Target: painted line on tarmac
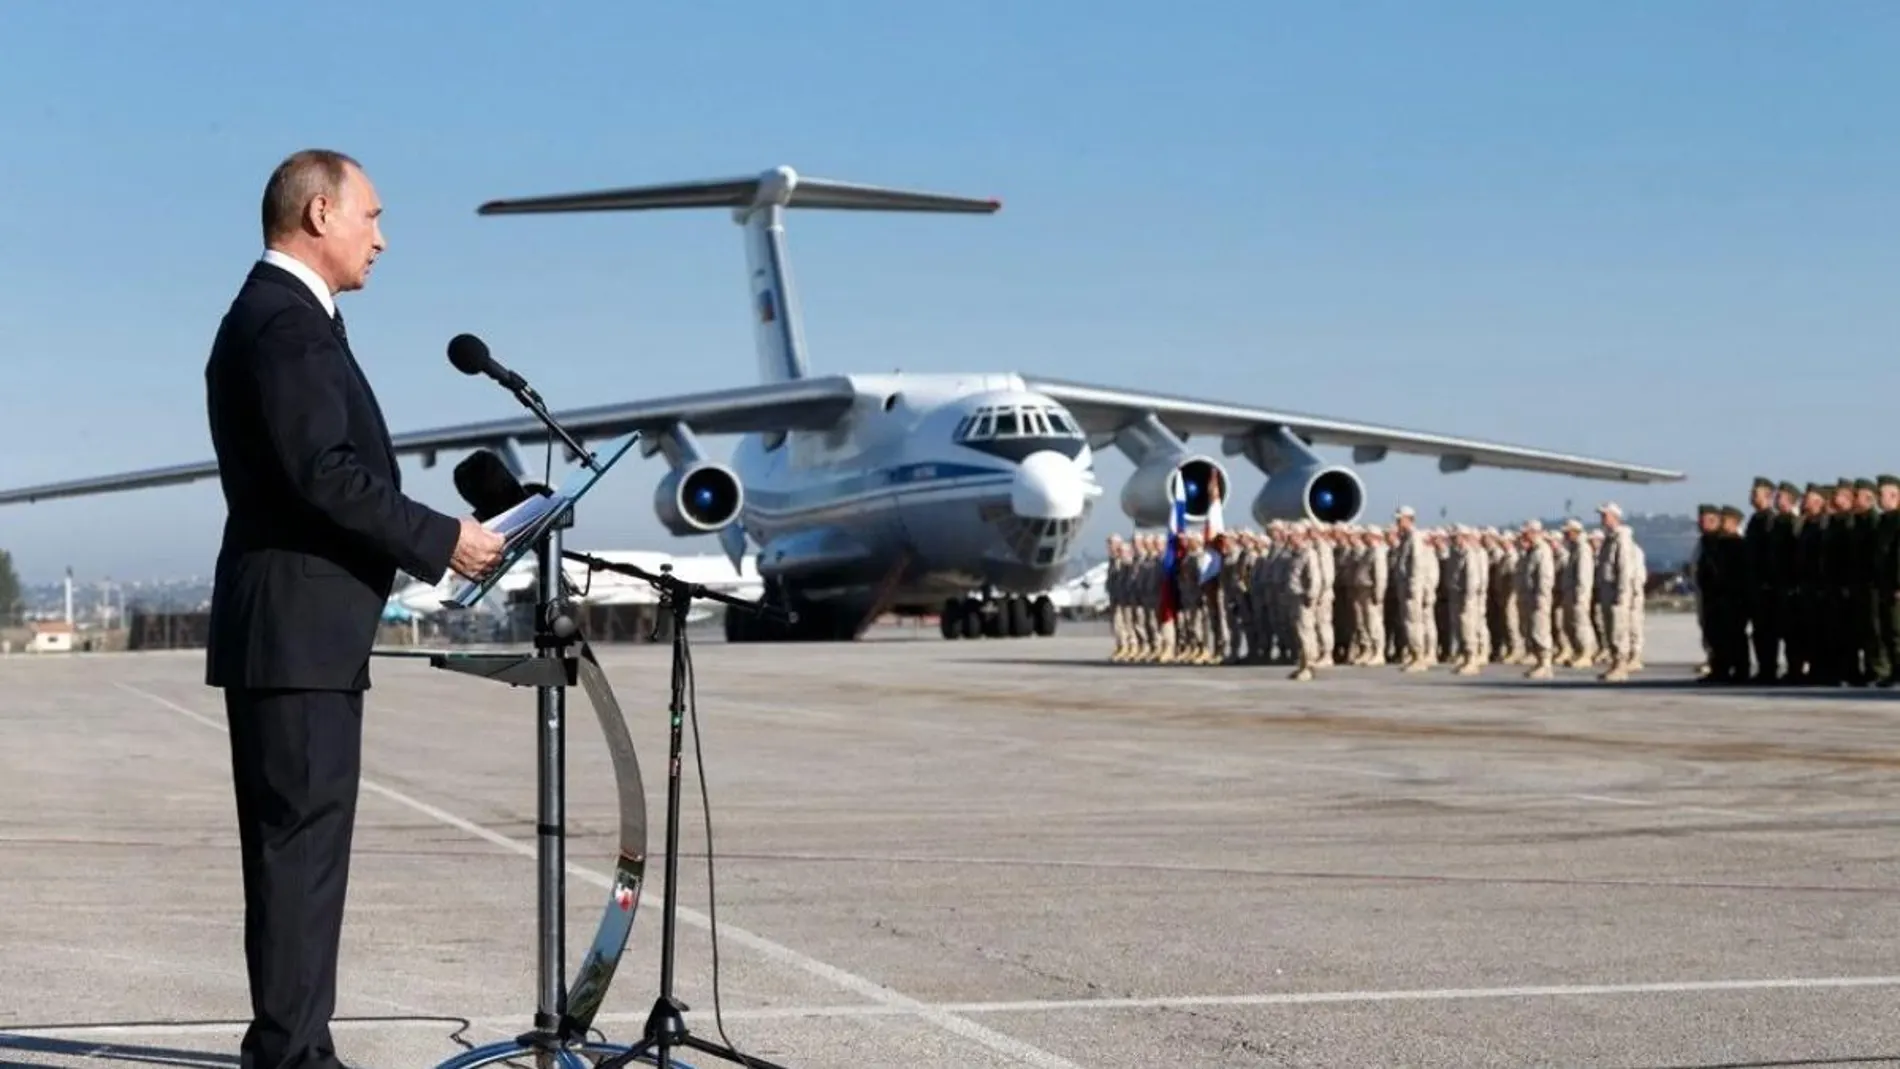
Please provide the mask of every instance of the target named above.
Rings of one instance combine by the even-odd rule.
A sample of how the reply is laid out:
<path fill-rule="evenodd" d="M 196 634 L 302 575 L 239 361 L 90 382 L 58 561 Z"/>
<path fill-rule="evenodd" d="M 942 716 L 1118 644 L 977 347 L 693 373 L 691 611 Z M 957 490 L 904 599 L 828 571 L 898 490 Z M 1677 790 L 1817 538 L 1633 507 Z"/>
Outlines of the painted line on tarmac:
<path fill-rule="evenodd" d="M 923 1002 L 888 987 L 775 942 L 730 923 L 720 925 L 720 936 L 898 1012 L 912 1014 L 944 1030 L 1037 1069 L 1083 1069 L 1077 1063 Z M 531 859 L 539 857 L 535 846 L 500 834 L 457 815 L 364 777 L 360 787 L 506 850 Z M 228 733 L 227 725 L 163 697 L 118 681 L 117 687 L 221 733 Z M 603 889 L 612 889 L 612 880 L 604 874 L 570 862 L 565 865 L 568 873 Z M 680 905 L 677 919 L 701 928 L 710 928 L 709 916 Z"/>
<path fill-rule="evenodd" d="M 1865 989 L 1900 987 L 1900 976 L 1866 976 L 1690 981 L 1611 984 L 1366 991 L 1288 992 L 1252 994 L 943 1003 L 932 1004 L 934 1009 L 959 1014 L 1087 1012 L 1208 1007 L 1259 1007 L 1396 1002 L 1434 1002 L 1671 994 L 1743 993 L 1782 990 Z M 808 1017 L 866 1017 L 902 1014 L 902 1009 L 873 1005 L 844 1006 L 782 1007 L 725 1010 L 725 1018 L 759 1020 Z M 644 1022 L 645 1013 L 599 1014 L 597 1023 Z"/>
<path fill-rule="evenodd" d="M 1900 976 L 1852 976 L 1644 982 L 1633 983 L 1359 991 L 1288 992 L 1247 994 L 972 1002 L 917 1003 L 926 1012 L 970 1015 L 1113 1011 L 1210 1007 L 1259 1007 L 1400 1002 L 1438 1002 L 1672 994 L 1702 994 L 1900 988 Z M 0 1036 L 42 1034 L 151 1036 L 217 1034 L 243 1030 L 247 1022 L 138 1023 L 49 1026 L 0 1026 Z M 734 1008 L 722 1012 L 727 1019 L 754 1021 L 826 1018 L 902 1017 L 919 1015 L 919 1009 L 900 1002 L 849 1005 Z M 460 1023 L 465 1019 L 427 1017 L 364 1019 L 338 1017 L 331 1027 L 356 1031 L 395 1027 L 435 1027 Z M 472 1027 L 519 1030 L 520 1015 L 466 1018 Z M 648 1013 L 600 1013 L 594 1020 L 599 1025 L 645 1022 Z M 688 1019 L 710 1018 L 708 1010 L 687 1012 Z"/>

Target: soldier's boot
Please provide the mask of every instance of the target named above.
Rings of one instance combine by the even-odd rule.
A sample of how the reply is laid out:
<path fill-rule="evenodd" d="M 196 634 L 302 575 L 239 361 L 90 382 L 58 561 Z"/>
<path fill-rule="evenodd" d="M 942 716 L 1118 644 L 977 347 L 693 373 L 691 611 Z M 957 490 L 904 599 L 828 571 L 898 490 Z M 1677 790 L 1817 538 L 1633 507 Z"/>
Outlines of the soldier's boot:
<path fill-rule="evenodd" d="M 1478 658 L 1467 655 L 1455 670 L 1453 674 L 1460 676 L 1476 676 L 1481 674 L 1482 667 Z"/>
<path fill-rule="evenodd" d="M 1302 657 L 1297 668 L 1288 678 L 1292 681 L 1312 681 L 1315 677 L 1311 662 L 1307 659 Z"/>
<path fill-rule="evenodd" d="M 1422 656 L 1410 658 L 1401 670 L 1405 673 L 1412 674 L 1428 672 L 1431 666 L 1429 658 Z"/>
<path fill-rule="evenodd" d="M 1611 682 L 1620 682 L 1625 681 L 1629 678 L 1627 664 L 1620 658 L 1612 658 L 1608 668 L 1598 677 L 1600 681 Z"/>
<path fill-rule="evenodd" d="M 1525 674 L 1525 678 L 1543 680 L 1553 679 L 1553 674 L 1550 657 L 1546 654 L 1536 658 L 1534 667 Z"/>

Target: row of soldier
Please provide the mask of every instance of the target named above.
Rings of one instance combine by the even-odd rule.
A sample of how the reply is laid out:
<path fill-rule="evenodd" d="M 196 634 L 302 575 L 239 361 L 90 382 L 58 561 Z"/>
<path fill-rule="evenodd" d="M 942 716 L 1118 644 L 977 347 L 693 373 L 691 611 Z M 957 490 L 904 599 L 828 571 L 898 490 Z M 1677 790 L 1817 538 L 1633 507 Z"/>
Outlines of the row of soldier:
<path fill-rule="evenodd" d="M 1693 561 L 1704 647 L 1709 656 L 1703 672 L 1712 681 L 1891 687 L 1900 668 L 1900 475 L 1801 485 L 1757 477 L 1751 488 L 1752 511 L 1745 520 L 1740 508 L 1705 505 L 1698 510 L 1702 532 Z"/>
<path fill-rule="evenodd" d="M 1528 678 L 1551 679 L 1554 667 L 1603 666 L 1602 679 L 1618 682 L 1642 667 L 1644 556 L 1614 502 L 1600 506 L 1601 528 L 1588 530 L 1574 518 L 1553 532 L 1532 520 L 1513 533 L 1470 527 L 1420 528 L 1412 507 L 1398 508 L 1391 527 L 1287 522 L 1270 524 L 1266 531 L 1220 531 L 1209 544 L 1192 532 L 1178 536 L 1172 597 L 1162 597 L 1167 534 L 1110 536 L 1108 591 L 1118 661 L 1209 664 L 1254 663 L 1294 665 L 1293 680 L 1309 680 L 1327 666 L 1391 664 L 1416 673 L 1444 663 L 1463 676 L 1477 674 L 1489 663 L 1529 665 Z"/>

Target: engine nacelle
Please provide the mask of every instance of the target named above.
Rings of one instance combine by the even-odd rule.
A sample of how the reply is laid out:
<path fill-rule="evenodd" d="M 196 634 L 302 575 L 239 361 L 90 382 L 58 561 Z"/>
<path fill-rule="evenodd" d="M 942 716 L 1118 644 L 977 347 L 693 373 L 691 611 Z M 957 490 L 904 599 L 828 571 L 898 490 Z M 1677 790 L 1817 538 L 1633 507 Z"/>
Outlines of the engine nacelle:
<path fill-rule="evenodd" d="M 737 475 L 727 466 L 709 461 L 674 468 L 656 487 L 654 505 L 659 521 L 676 537 L 708 533 L 722 529 L 738 517 L 743 505 L 743 491 Z"/>
<path fill-rule="evenodd" d="M 1320 463 L 1290 468 L 1270 477 L 1252 505 L 1252 514 L 1257 524 L 1264 527 L 1271 521 L 1317 521 L 1325 523 L 1350 523 L 1360 515 L 1365 501 L 1363 485 L 1354 472 L 1347 468 Z"/>
<path fill-rule="evenodd" d="M 1226 471 L 1217 461 L 1205 456 L 1175 453 L 1164 455 L 1139 466 L 1122 488 L 1121 506 L 1125 514 L 1139 527 L 1167 527 L 1173 510 L 1172 484 L 1177 475 L 1182 480 L 1186 501 L 1186 519 L 1190 524 L 1204 520 L 1216 497 L 1224 503 L 1227 499 L 1229 483 Z"/>

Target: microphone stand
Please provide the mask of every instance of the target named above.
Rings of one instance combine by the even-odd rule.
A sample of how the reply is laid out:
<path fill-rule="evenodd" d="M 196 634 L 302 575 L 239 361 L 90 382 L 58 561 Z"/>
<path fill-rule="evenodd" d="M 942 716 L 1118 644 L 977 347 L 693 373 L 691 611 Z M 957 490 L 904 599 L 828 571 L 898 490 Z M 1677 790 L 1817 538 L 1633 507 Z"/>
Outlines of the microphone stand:
<path fill-rule="evenodd" d="M 511 391 L 517 400 L 539 418 L 587 468 L 601 475 L 603 470 L 594 456 L 583 447 L 548 411 L 538 394 L 523 379 L 517 387 L 511 387 Z"/>
<path fill-rule="evenodd" d="M 467 1069 L 529 1057 L 542 1069 L 584 1069 L 588 1060 L 619 1054 L 625 1047 L 588 1037 L 631 932 L 646 875 L 646 814 L 637 758 L 618 703 L 583 634 L 561 569 L 563 533 L 574 525 L 573 501 L 564 501 L 532 540 L 537 570 L 533 650 L 519 653 L 452 652 L 425 654 L 433 667 L 537 691 L 537 1000 L 532 1029 L 515 1037 L 468 1050 L 439 1064 L 438 1069 Z M 581 686 L 601 723 L 613 764 L 620 811 L 620 851 L 603 916 L 571 989 L 563 988 L 566 931 L 565 786 L 567 689 Z M 606 469 L 552 416 L 524 380 L 505 385 L 599 477 Z M 625 445 L 607 464 L 625 453 Z"/>
<path fill-rule="evenodd" d="M 659 994 L 646 1022 L 643 1039 L 626 1051 L 598 1064 L 595 1069 L 621 1069 L 636 1060 L 648 1060 L 661 1069 L 674 1065 L 669 1052 L 679 1047 L 694 1050 L 753 1069 L 786 1069 L 780 1066 L 693 1035 L 682 1017 L 688 1007 L 674 995 L 681 781 L 682 724 L 687 673 L 687 622 L 694 597 L 726 604 L 728 611 L 746 611 L 787 623 L 793 622 L 794 615 L 764 603 L 742 600 L 681 579 L 664 564 L 660 574 L 583 553 L 563 550 L 563 558 L 586 564 L 590 569 L 608 571 L 644 580 L 661 594 L 661 612 L 671 612 L 672 654 L 664 892 Z"/>

